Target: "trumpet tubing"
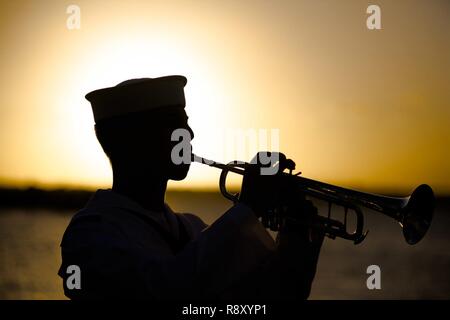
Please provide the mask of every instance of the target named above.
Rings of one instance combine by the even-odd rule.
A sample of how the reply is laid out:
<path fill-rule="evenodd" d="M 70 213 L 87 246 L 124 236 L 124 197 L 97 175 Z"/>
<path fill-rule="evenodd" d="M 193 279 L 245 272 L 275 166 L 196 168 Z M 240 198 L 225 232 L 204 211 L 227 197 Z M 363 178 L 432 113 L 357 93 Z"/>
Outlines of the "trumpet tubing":
<path fill-rule="evenodd" d="M 408 197 L 392 197 L 353 190 L 310 179 L 284 172 L 280 173 L 294 179 L 302 192 L 306 195 L 319 199 L 327 201 L 329 205 L 328 217 L 318 216 L 314 224 L 322 229 L 328 237 L 333 238 L 339 237 L 350 240 L 357 244 L 363 241 L 367 233 L 363 231 L 364 223 L 364 218 L 361 207 L 368 208 L 385 215 L 397 221 L 402 228 L 405 241 L 412 245 L 417 243 L 423 238 L 430 226 L 433 215 L 435 198 L 432 188 L 425 184 L 419 185 Z M 238 200 L 236 196 L 229 193 L 226 189 L 226 179 L 229 172 L 244 175 L 247 163 L 239 162 L 232 162 L 228 164 L 224 164 L 193 155 L 193 161 L 222 170 L 219 183 L 221 193 L 228 199 L 234 201 Z M 331 219 L 331 204 L 339 205 L 345 208 L 345 218 L 344 222 Z M 356 230 L 350 234 L 347 230 L 347 209 L 353 210 L 356 215 Z"/>

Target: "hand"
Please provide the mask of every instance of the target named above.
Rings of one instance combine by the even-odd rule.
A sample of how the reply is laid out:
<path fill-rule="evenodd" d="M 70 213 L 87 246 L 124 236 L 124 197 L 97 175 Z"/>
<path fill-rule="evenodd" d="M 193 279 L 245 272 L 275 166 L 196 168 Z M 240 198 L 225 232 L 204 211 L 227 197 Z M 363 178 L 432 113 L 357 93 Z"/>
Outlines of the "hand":
<path fill-rule="evenodd" d="M 303 199 L 302 201 L 298 201 L 295 206 L 291 206 L 288 210 L 284 225 L 281 228 L 277 235 L 278 253 L 281 262 L 285 273 L 285 291 L 287 296 L 296 299 L 298 298 L 305 299 L 309 297 L 313 280 L 315 276 L 320 252 L 324 237 L 324 233 L 320 230 L 311 227 L 311 222 L 317 214 L 317 209 L 310 201 Z"/>
<path fill-rule="evenodd" d="M 256 215 L 264 220 L 273 210 L 278 210 L 283 219 L 277 237 L 278 248 L 277 253 L 277 263 L 279 270 L 277 279 L 278 283 L 282 283 L 282 293 L 289 298 L 307 298 L 310 293 L 312 282 L 315 276 L 318 259 L 324 236 L 321 231 L 311 228 L 312 221 L 317 215 L 317 209 L 311 201 L 306 200 L 296 181 L 295 176 L 284 175 L 280 174 L 286 166 L 282 162 L 287 160 L 283 155 L 280 162 L 280 170 L 274 175 L 261 175 L 261 166 L 258 162 L 247 165 L 244 176 L 239 200 L 253 209 Z"/>
<path fill-rule="evenodd" d="M 291 160 L 287 160 L 283 153 L 272 153 L 260 152 L 252 159 L 251 163 L 246 164 L 241 190 L 239 197 L 239 201 L 250 207 L 258 217 L 264 217 L 267 213 L 281 208 L 284 196 L 284 184 L 285 177 L 283 177 L 282 172 L 289 164 L 295 166 Z M 263 154 L 266 159 L 275 160 L 279 160 L 264 166 L 261 160 Z M 267 168 L 269 172 L 275 174 L 268 174 Z"/>

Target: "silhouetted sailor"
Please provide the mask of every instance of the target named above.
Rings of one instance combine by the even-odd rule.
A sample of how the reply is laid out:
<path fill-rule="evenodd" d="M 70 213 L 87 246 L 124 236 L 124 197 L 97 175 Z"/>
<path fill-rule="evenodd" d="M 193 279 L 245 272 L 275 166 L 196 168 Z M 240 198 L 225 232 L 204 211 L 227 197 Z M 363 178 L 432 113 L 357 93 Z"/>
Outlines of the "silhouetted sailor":
<path fill-rule="evenodd" d="M 171 151 L 176 142 L 171 142 L 171 133 L 178 128 L 185 128 L 193 135 L 185 110 L 184 87 L 187 81 L 184 76 L 168 76 L 154 79 L 134 79 L 123 82 L 114 87 L 94 91 L 85 96 L 92 104 L 97 138 L 110 161 L 113 173 L 112 190 L 98 190 L 84 208 L 74 215 L 61 241 L 62 263 L 59 273 L 63 280 L 66 297 L 74 299 L 134 298 L 162 300 L 179 299 L 230 299 L 234 298 L 303 299 L 308 298 L 322 240 L 310 242 L 308 230 L 297 226 L 290 226 L 279 232 L 277 241 L 273 240 L 251 208 L 258 197 L 257 188 L 253 188 L 248 178 L 242 191 L 245 201 L 236 204 L 209 227 L 194 214 L 175 214 L 165 202 L 165 193 L 168 180 L 183 180 L 189 169 L 189 164 L 175 165 L 171 160 Z M 78 265 L 81 271 L 81 289 L 68 288 L 66 281 L 71 274 L 66 272 L 69 265 Z M 306 214 L 314 213 L 314 208 L 306 202 L 296 208 Z"/>

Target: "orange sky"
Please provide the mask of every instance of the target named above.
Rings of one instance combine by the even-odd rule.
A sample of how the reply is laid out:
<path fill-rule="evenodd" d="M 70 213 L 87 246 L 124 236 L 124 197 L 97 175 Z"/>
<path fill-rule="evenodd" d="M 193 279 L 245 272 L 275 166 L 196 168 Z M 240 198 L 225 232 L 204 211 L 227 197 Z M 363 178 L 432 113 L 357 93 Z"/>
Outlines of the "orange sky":
<path fill-rule="evenodd" d="M 92 113 L 84 95 L 91 90 L 115 84 L 129 78 L 182 74 L 188 78 L 186 89 L 187 108 L 196 137 L 193 142 L 196 154 L 222 161 L 229 161 L 224 150 L 224 134 L 234 129 L 279 129 L 280 149 L 297 162 L 297 166 L 305 176 L 328 182 L 367 189 L 383 189 L 409 191 L 419 183 L 430 183 L 438 193 L 450 193 L 450 1 L 311 1 L 181 1 L 64 1 L 13 1 L 0 3 L 0 65 L 2 72 L 0 79 L 0 180 L 3 184 L 51 186 L 61 185 L 104 187 L 112 181 L 109 164 L 95 138 Z M 173 187 L 216 187 L 218 174 L 216 170 L 194 165 L 186 181 L 173 183 Z M 366 29 L 366 8 L 371 3 L 381 7 L 382 31 Z M 66 7 L 74 3 L 81 8 L 81 30 L 66 29 Z M 235 154 L 241 160 L 250 160 L 248 154 Z"/>

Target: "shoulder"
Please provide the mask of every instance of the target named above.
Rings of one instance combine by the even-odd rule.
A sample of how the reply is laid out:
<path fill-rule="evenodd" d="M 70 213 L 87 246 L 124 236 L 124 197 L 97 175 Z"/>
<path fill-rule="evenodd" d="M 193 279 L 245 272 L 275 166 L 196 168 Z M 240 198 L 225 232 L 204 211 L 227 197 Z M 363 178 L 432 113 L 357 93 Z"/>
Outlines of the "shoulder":
<path fill-rule="evenodd" d="M 183 224 L 187 231 L 191 236 L 191 237 L 195 237 L 206 228 L 209 226 L 201 219 L 201 218 L 194 214 L 190 213 L 179 213 L 175 214 L 177 215 L 181 223 Z"/>
<path fill-rule="evenodd" d="M 97 243 L 103 243 L 106 238 L 110 244 L 111 240 L 121 238 L 120 230 L 108 221 L 107 217 L 99 211 L 85 208 L 77 212 L 72 218 L 64 233 L 61 243 L 61 247 L 78 247 L 91 246 Z"/>
<path fill-rule="evenodd" d="M 192 224 L 197 225 L 203 228 L 207 227 L 208 225 L 198 216 L 194 214 L 190 213 L 182 213 L 181 215 Z"/>

